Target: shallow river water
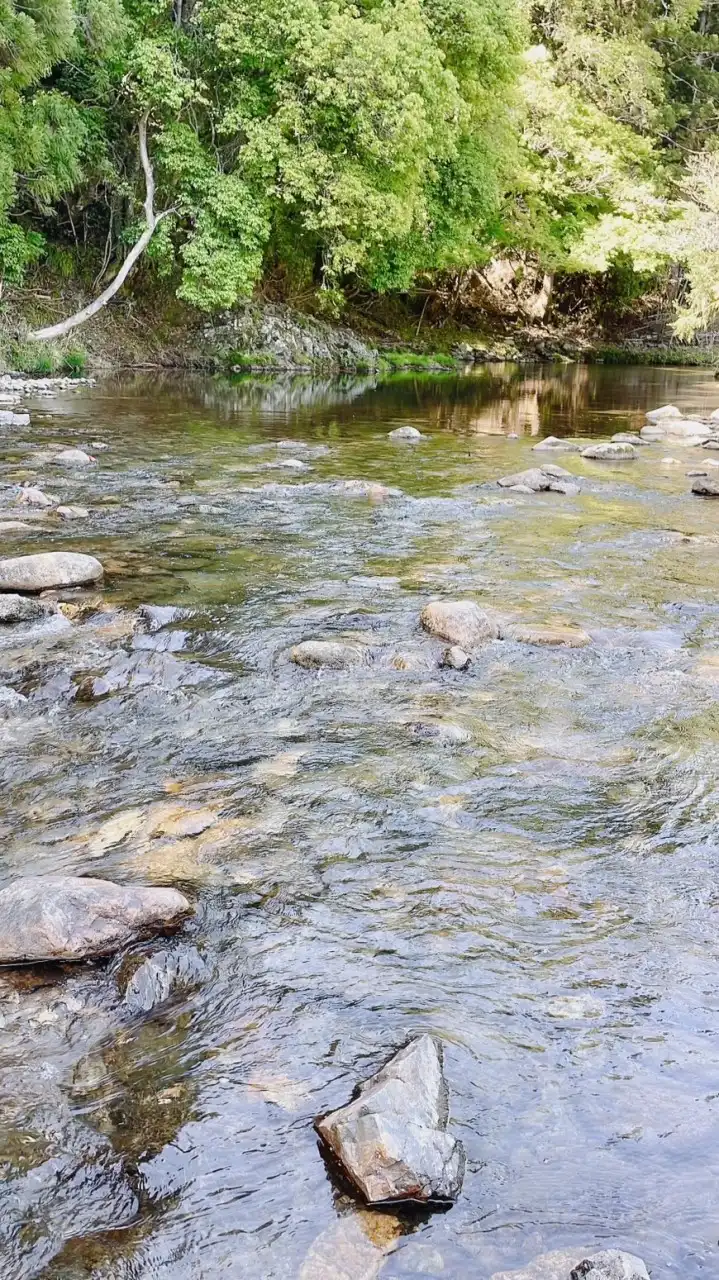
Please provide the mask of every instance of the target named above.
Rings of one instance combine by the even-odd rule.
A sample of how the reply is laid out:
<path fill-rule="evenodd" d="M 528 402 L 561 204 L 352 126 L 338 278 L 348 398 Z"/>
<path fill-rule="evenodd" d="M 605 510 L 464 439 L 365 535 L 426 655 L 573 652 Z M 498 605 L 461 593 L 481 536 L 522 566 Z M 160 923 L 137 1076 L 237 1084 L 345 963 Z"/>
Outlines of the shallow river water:
<path fill-rule="evenodd" d="M 644 1257 L 655 1279 L 706 1280 L 719 1274 L 719 784 L 719 502 L 693 496 L 685 473 L 708 453 L 654 444 L 627 464 L 552 457 L 582 478 L 581 495 L 504 493 L 493 480 L 537 461 L 530 448 L 542 434 L 605 436 L 641 425 L 645 409 L 670 401 L 705 414 L 719 405 L 719 384 L 695 370 L 497 367 L 460 377 L 225 382 L 144 375 L 46 399 L 29 397 L 31 428 L 0 428 L 0 483 L 37 477 L 48 491 L 91 508 L 88 521 L 2 535 L 2 555 L 71 547 L 99 555 L 107 576 L 94 611 L 0 635 L 0 681 L 28 699 L 0 710 L 0 886 L 21 874 L 63 872 L 182 887 L 198 906 L 183 934 L 208 961 L 202 985 L 141 1016 L 121 998 L 124 956 L 103 964 L 0 974 L 0 1266 L 2 1280 L 370 1280 L 422 1275 L 479 1280 L 562 1246 L 618 1245 Z M 452 1211 L 411 1222 L 359 1210 L 330 1183 L 311 1125 L 414 1033 L 430 1030 L 444 1039 L 453 1130 L 467 1145 L 464 1193 Z M 428 599 L 470 597 L 506 619 L 581 624 L 594 642 L 580 651 L 491 642 L 465 674 L 437 668 L 443 645 L 421 632 L 417 615 Z M 287 660 L 296 641 L 341 636 L 365 641 L 372 661 L 348 671 L 306 672 Z M 90 472 L 63 472 L 33 457 L 46 444 L 85 445 L 99 460 Z M 139 605 L 175 605 L 188 612 L 155 633 L 136 627 Z M 378 482 L 402 492 L 358 497 L 328 485 L 342 478 Z M 392 444 L 386 433 L 407 422 L 423 431 L 420 445 Z"/>

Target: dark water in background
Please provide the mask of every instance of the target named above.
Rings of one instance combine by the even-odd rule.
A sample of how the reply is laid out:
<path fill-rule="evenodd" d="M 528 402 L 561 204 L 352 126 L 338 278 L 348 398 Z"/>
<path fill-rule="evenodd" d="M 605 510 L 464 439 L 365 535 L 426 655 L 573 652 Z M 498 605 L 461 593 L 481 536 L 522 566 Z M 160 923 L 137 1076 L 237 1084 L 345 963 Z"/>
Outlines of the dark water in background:
<path fill-rule="evenodd" d="M 544 433 L 604 436 L 642 424 L 644 409 L 672 400 L 691 413 L 719 406 L 719 386 L 705 372 L 574 367 L 488 370 L 463 378 L 400 378 L 376 389 L 370 379 L 216 382 L 145 375 L 31 405 L 33 427 L 0 431 L 0 482 L 38 474 L 48 491 L 93 508 L 89 522 L 3 539 L 3 555 L 62 546 L 97 553 L 106 565 L 105 612 L 66 626 L 0 636 L 0 680 L 29 696 L 21 714 L 0 720 L 0 884 L 19 874 L 65 872 L 179 885 L 197 897 L 199 915 L 186 934 L 208 956 L 215 975 L 198 991 L 139 1018 L 117 996 L 118 961 L 59 973 L 0 976 L 0 1228 L 6 1280 L 231 1280 L 487 1277 L 549 1249 L 614 1243 L 645 1256 L 654 1276 L 701 1280 L 719 1273 L 719 926 L 717 786 L 719 747 L 719 504 L 693 497 L 685 474 L 706 452 L 652 445 L 633 463 L 599 464 L 568 455 L 554 459 L 584 479 L 580 497 L 507 495 L 488 482 L 532 463 L 531 440 Z M 357 1212 L 330 1185 L 310 1125 L 411 1034 L 431 1029 L 445 1040 L 454 1126 L 470 1158 L 463 1196 L 454 1210 L 407 1229 L 390 1216 Z M 592 647 L 568 652 L 490 643 L 466 675 L 436 669 L 441 646 L 418 631 L 418 611 L 429 598 L 469 596 L 512 619 L 575 622 L 592 632 Z M 372 664 L 349 672 L 305 673 L 287 662 L 287 648 L 300 638 L 359 637 L 372 646 Z M 90 475 L 62 475 L 32 459 L 37 445 L 108 443 Z M 130 610 L 142 602 L 192 607 L 193 617 L 151 637 L 133 635 Z M 376 481 L 404 491 L 383 501 L 329 493 L 321 484 L 341 477 Z M 408 421 L 427 434 L 419 447 L 392 445 L 386 432 Z M 84 702 L 74 694 L 87 675 L 107 677 L 108 697 Z M 313 470 L 266 468 L 293 457 Z"/>

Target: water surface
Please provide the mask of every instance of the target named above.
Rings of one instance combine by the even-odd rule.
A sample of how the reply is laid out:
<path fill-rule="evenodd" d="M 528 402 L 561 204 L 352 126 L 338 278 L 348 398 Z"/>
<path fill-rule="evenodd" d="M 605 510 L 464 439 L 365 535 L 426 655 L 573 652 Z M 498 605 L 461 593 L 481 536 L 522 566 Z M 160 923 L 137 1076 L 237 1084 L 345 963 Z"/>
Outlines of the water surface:
<path fill-rule="evenodd" d="M 92 509 L 89 521 L 3 536 L 3 555 L 66 547 L 98 554 L 108 570 L 101 599 L 85 618 L 0 635 L 0 681 L 29 699 L 0 721 L 0 885 L 20 874 L 62 872 L 180 886 L 199 904 L 186 936 L 206 955 L 213 974 L 201 988 L 140 1018 L 124 1006 L 117 986 L 128 958 L 65 970 L 0 977 L 0 1231 L 8 1280 L 276 1280 L 437 1275 L 482 1280 L 551 1248 L 614 1244 L 642 1255 L 657 1278 L 716 1276 L 719 1091 L 719 937 L 717 778 L 719 755 L 719 504 L 690 495 L 687 474 L 707 452 L 654 445 L 629 464 L 553 458 L 582 479 L 580 496 L 506 494 L 493 481 L 537 461 L 530 448 L 542 434 L 603 437 L 641 425 L 645 409 L 671 400 L 692 413 L 719 405 L 717 382 L 695 370 L 495 367 L 462 377 L 220 382 L 145 374 L 47 400 L 31 399 L 32 427 L 0 431 L 0 480 L 37 477 L 49 492 Z M 408 1036 L 428 1030 L 444 1039 L 454 1127 L 469 1152 L 464 1194 L 453 1211 L 412 1224 L 357 1211 L 330 1183 L 312 1131 L 312 1117 L 339 1103 Z M 442 646 L 419 631 L 419 609 L 431 598 L 470 597 L 509 620 L 580 624 L 594 643 L 576 652 L 489 643 L 466 674 L 438 669 Z M 305 638 L 361 639 L 372 660 L 352 672 L 303 672 L 288 661 L 288 647 Z M 97 453 L 97 468 L 64 474 L 33 456 L 48 444 L 81 445 Z M 142 604 L 178 605 L 188 613 L 155 634 L 137 630 L 134 611 Z M 343 478 L 374 482 L 402 492 L 359 498 L 329 487 Z M 417 447 L 390 443 L 386 433 L 409 422 L 426 437 Z"/>

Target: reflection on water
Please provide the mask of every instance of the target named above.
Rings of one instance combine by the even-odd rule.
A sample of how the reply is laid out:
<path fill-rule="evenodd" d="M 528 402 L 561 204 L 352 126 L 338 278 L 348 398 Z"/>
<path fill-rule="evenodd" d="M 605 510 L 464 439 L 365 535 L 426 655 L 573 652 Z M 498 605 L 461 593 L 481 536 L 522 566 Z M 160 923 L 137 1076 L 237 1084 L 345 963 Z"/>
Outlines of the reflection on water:
<path fill-rule="evenodd" d="M 688 494 L 693 449 L 668 468 L 663 446 L 644 449 L 634 463 L 604 464 L 565 455 L 583 485 L 580 496 L 506 494 L 492 481 L 530 464 L 533 439 L 544 434 L 598 436 L 638 427 L 648 406 L 673 401 L 689 412 L 714 410 L 719 390 L 709 375 L 687 371 L 492 366 L 464 377 L 226 382 L 141 375 L 33 405 L 33 427 L 0 435 L 3 482 L 35 476 L 54 494 L 92 509 L 89 521 L 71 527 L 46 519 L 2 538 L 5 555 L 61 546 L 98 553 L 108 569 L 104 592 L 84 617 L 0 635 L 0 680 L 28 701 L 0 707 L 1 883 L 19 874 L 60 871 L 181 885 L 199 904 L 186 935 L 207 960 L 207 980 L 142 1016 L 122 1000 L 122 959 L 64 970 L 0 974 L 0 1238 L 11 1280 L 196 1280 L 437 1275 L 486 1278 L 552 1248 L 612 1242 L 644 1256 L 656 1274 L 699 1280 L 716 1273 L 716 1120 L 719 1049 L 717 910 L 719 715 L 719 506 Z M 445 1039 L 454 1124 L 470 1155 L 463 1197 L 450 1213 L 412 1222 L 357 1209 L 329 1184 L 312 1129 L 313 1116 L 338 1104 L 410 1034 L 430 1029 Z M 578 623 L 594 637 L 590 648 L 563 652 L 492 642 L 464 674 L 437 668 L 441 647 L 418 630 L 418 611 L 432 595 L 469 596 L 513 621 Z M 288 648 L 302 639 L 346 637 L 367 645 L 371 661 L 348 672 L 309 673 L 288 663 Z M 89 474 L 61 474 L 33 456 L 37 447 L 106 444 Z M 181 612 L 160 630 L 136 626 L 133 610 L 142 603 L 176 605 Z M 420 427 L 420 445 L 394 445 L 386 434 L 402 422 Z M 338 485 L 347 479 L 370 482 L 369 497 Z M 132 962 L 171 943 L 142 945 Z"/>

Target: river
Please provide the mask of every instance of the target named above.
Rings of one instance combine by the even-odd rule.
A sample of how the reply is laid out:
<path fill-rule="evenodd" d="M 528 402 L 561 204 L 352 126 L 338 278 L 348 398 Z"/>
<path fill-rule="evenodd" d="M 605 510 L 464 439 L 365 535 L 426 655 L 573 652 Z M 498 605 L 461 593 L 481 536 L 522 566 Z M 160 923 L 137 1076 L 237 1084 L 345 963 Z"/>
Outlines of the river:
<path fill-rule="evenodd" d="M 101 597 L 87 615 L 0 635 L 0 680 L 27 700 L 0 720 L 0 887 L 19 875 L 60 872 L 182 887 L 198 906 L 184 933 L 208 960 L 204 983 L 139 1017 L 121 999 L 124 956 L 100 964 L 0 974 L 0 1234 L 3 1280 L 392 1280 L 412 1275 L 483 1279 L 553 1248 L 613 1244 L 643 1256 L 656 1280 L 716 1277 L 719 1096 L 719 502 L 692 496 L 686 473 L 706 452 L 651 445 L 631 463 L 552 457 L 582 479 L 580 496 L 505 493 L 493 481 L 537 462 L 531 446 L 545 434 L 603 437 L 642 425 L 645 409 L 667 402 L 707 414 L 719 404 L 719 386 L 706 371 L 570 366 L 489 366 L 465 376 L 224 381 L 146 373 L 47 398 L 28 397 L 32 427 L 0 429 L 0 481 L 36 478 L 62 499 L 89 507 L 89 520 L 3 536 L 2 555 L 68 548 L 95 553 L 107 569 Z M 359 1210 L 330 1183 L 311 1125 L 415 1032 L 443 1038 L 454 1131 L 465 1143 L 469 1163 L 462 1196 L 452 1211 L 410 1222 Z M 579 624 L 593 641 L 578 651 L 493 641 L 464 673 L 438 669 L 439 644 L 419 630 L 418 612 L 430 598 L 469 598 L 512 620 Z M 286 656 L 298 640 L 342 636 L 365 642 L 373 660 L 349 671 L 301 671 Z M 97 466 L 64 474 L 33 455 L 51 444 L 89 447 Z M 141 604 L 179 606 L 178 618 L 158 631 L 136 627 Z M 355 478 L 402 491 L 358 496 L 327 484 Z M 409 422 L 424 433 L 419 445 L 391 443 L 387 432 Z"/>

